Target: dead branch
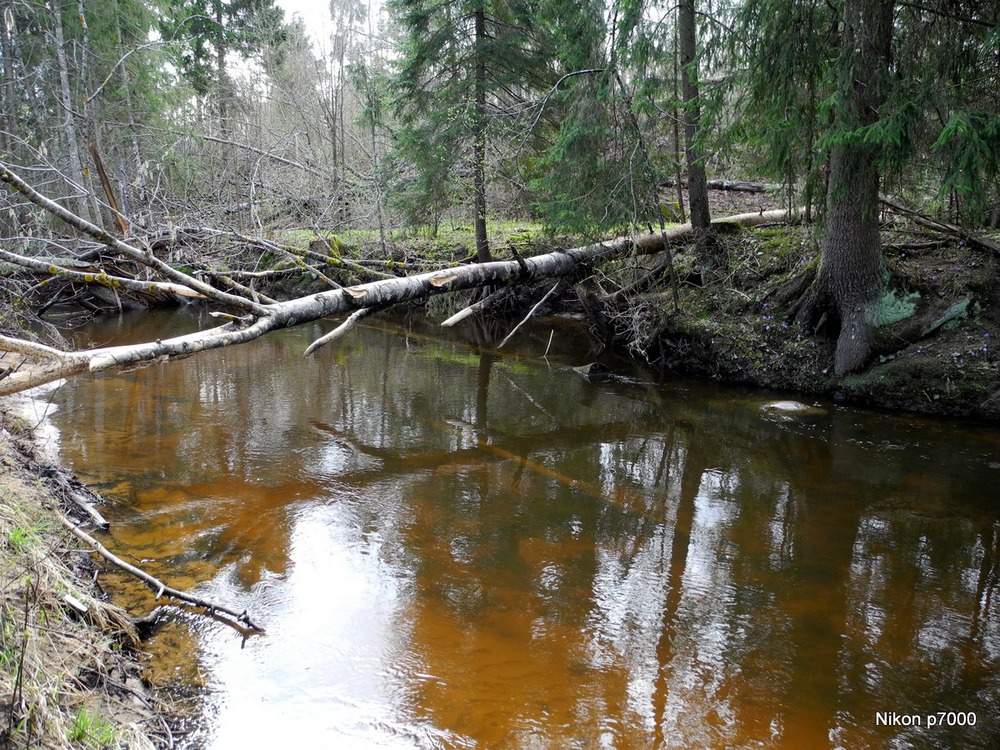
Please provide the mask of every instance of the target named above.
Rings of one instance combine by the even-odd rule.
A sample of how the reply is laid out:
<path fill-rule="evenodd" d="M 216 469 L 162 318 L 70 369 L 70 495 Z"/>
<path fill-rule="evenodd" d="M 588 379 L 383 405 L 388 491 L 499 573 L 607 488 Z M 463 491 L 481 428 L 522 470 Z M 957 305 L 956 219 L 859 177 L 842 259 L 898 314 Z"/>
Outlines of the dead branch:
<path fill-rule="evenodd" d="M 264 629 L 252 621 L 246 609 L 241 612 L 191 593 L 172 588 L 147 572 L 123 560 L 112 553 L 102 544 L 61 514 L 58 514 L 61 522 L 78 538 L 92 547 L 100 556 L 120 569 L 146 583 L 156 594 L 156 599 L 165 596 L 206 610 L 208 614 L 217 616 L 221 614 L 228 617 L 217 617 L 242 633 L 246 627 L 259 634 L 265 633 Z"/>
<path fill-rule="evenodd" d="M 939 233 L 959 238 L 965 241 L 970 245 L 979 249 L 996 253 L 1000 253 L 1000 244 L 991 239 L 977 234 L 965 228 L 929 217 L 884 197 L 880 197 L 880 202 L 894 212 L 909 218 L 915 223 L 933 230 Z"/>
<path fill-rule="evenodd" d="M 708 188 L 714 190 L 738 192 L 757 193 L 775 192 L 781 190 L 782 186 L 778 184 L 741 181 L 734 181 L 718 179 L 707 180 Z M 674 187 L 678 185 L 678 181 L 671 179 L 666 179 L 661 184 L 666 187 Z M 679 184 L 683 187 L 687 187 L 687 181 L 682 179 Z"/>
<path fill-rule="evenodd" d="M 562 283 L 561 278 L 529 311 L 524 317 L 507 335 L 499 344 L 497 348 L 499 351 L 514 335 L 534 314 L 541 306 L 558 288 Z"/>
<path fill-rule="evenodd" d="M 440 324 L 443 327 L 450 327 L 456 325 L 457 323 L 487 307 L 505 295 L 509 293 L 509 289 L 500 289 L 490 294 L 484 298 L 464 308 L 447 319 Z"/>
<path fill-rule="evenodd" d="M 348 318 L 337 327 L 331 331 L 315 341 L 304 351 L 303 355 L 308 356 L 323 346 L 332 342 L 344 336 L 351 330 L 362 320 L 379 311 L 375 308 L 362 308 L 352 313 Z"/>
<path fill-rule="evenodd" d="M 142 281 L 121 276 L 111 275 L 103 271 L 83 272 L 69 268 L 64 264 L 28 257 L 0 249 L 0 258 L 26 269 L 52 276 L 57 276 L 75 282 L 87 284 L 97 284 L 113 288 L 122 288 L 145 293 L 154 293 L 158 292 L 173 296 L 204 299 L 205 295 L 194 290 L 188 286 L 170 282 Z"/>
<path fill-rule="evenodd" d="M 301 170 L 318 177 L 327 177 L 324 173 L 317 169 L 250 145 L 222 138 L 206 135 L 201 135 L 204 140 L 231 146 L 258 154 L 272 160 Z"/>
<path fill-rule="evenodd" d="M 44 470 L 44 475 L 48 481 L 55 485 L 62 495 L 87 515 L 96 526 L 105 531 L 110 528 L 110 524 L 94 506 L 87 495 L 95 495 L 73 477 L 58 469 Z"/>
<path fill-rule="evenodd" d="M 55 216 L 70 226 L 88 235 L 122 255 L 150 267 L 166 278 L 188 287 L 222 304 L 246 311 L 263 312 L 261 306 L 243 297 L 222 292 L 209 285 L 173 268 L 168 264 L 155 257 L 152 253 L 132 246 L 112 236 L 104 230 L 37 192 L 4 164 L 0 162 L 0 181 L 4 182 L 23 195 L 31 202 Z"/>

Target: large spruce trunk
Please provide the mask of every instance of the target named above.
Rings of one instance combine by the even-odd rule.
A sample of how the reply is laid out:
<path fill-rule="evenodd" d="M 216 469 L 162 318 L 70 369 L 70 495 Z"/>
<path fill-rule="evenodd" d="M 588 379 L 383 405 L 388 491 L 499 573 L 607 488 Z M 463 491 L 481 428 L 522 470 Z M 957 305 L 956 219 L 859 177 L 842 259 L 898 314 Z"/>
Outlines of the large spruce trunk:
<path fill-rule="evenodd" d="M 725 264 L 718 244 L 712 241 L 710 210 L 704 156 L 699 141 L 699 133 L 701 114 L 699 99 L 697 48 L 697 32 L 695 0 L 681 0 L 678 6 L 678 28 L 682 75 L 682 94 L 684 105 L 684 129 L 690 217 L 700 265 L 704 274 Z"/>
<path fill-rule="evenodd" d="M 838 139 L 830 154 L 830 182 L 828 190 L 822 262 L 817 282 L 820 298 L 830 299 L 841 322 L 834 363 L 835 374 L 841 376 L 862 368 L 870 356 L 873 343 L 873 328 L 877 321 L 877 308 L 884 292 L 885 270 L 879 235 L 878 215 L 879 167 L 880 147 L 865 136 L 864 128 L 876 122 L 885 99 L 885 86 L 890 58 L 893 3 L 885 0 L 845 0 L 843 26 L 840 88 L 844 98 L 838 117 Z"/>
<path fill-rule="evenodd" d="M 828 290 L 841 322 L 835 355 L 834 372 L 840 377 L 864 366 L 872 350 L 876 308 L 883 294 L 885 267 L 880 243 L 877 207 L 879 176 L 869 149 L 836 147 L 831 155 L 830 192 L 827 203 L 826 226 L 819 283 Z"/>

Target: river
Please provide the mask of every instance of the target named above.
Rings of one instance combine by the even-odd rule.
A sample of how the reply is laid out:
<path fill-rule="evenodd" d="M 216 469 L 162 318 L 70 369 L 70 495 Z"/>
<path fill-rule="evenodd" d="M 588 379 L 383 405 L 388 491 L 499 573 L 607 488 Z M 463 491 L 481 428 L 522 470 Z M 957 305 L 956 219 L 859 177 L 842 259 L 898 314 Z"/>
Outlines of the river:
<path fill-rule="evenodd" d="M 786 396 L 655 376 L 611 360 L 612 378 L 591 381 L 572 369 L 595 357 L 584 331 L 539 321 L 499 353 L 482 343 L 499 338 L 473 326 L 452 334 L 416 319 L 378 319 L 306 360 L 301 351 L 334 324 L 319 321 L 234 347 L 143 370 L 76 379 L 37 394 L 52 452 L 108 499 L 106 545 L 170 583 L 248 611 L 267 633 L 247 638 L 213 619 L 168 604 L 166 623 L 147 643 L 152 679 L 191 711 L 180 747 L 219 749 L 288 746 L 337 748 L 994 748 L 1000 727 L 1000 429 L 863 411 L 825 402 L 803 414 L 765 407 Z M 213 323 L 195 312 L 112 318 L 77 335 L 103 344 L 161 337 Z M 144 586 L 110 571 L 101 580 L 137 616 L 160 604 Z"/>

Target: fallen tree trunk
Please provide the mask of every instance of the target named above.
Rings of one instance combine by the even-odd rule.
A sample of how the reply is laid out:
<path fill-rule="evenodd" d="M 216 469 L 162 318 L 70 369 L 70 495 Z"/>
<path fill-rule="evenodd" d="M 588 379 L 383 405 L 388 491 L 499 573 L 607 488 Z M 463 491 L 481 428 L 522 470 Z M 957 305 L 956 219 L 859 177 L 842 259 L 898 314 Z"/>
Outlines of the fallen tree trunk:
<path fill-rule="evenodd" d="M 443 293 L 548 278 L 567 277 L 597 262 L 628 253 L 650 254 L 666 250 L 666 243 L 684 239 L 692 234 L 690 223 L 653 234 L 620 238 L 516 260 L 471 264 L 405 277 L 394 277 L 349 287 L 328 290 L 288 301 L 264 303 L 220 291 L 171 267 L 166 275 L 174 283 L 181 283 L 212 301 L 246 314 L 217 327 L 167 339 L 128 345 L 105 347 L 84 351 L 65 351 L 12 337 L 0 336 L 0 350 L 8 353 L 0 365 L 0 395 L 7 395 L 78 374 L 128 368 L 164 362 L 208 350 L 249 342 L 271 331 L 363 308 L 373 311 Z M 92 234 L 110 247 L 163 273 L 163 264 L 137 248 L 128 246 L 40 195 L 0 164 L 0 176 L 32 201 L 83 231 Z M 737 215 L 715 223 L 749 226 L 795 219 L 798 213 L 783 210 Z"/>
<path fill-rule="evenodd" d="M 713 190 L 754 193 L 776 192 L 782 189 L 782 185 L 773 183 L 767 183 L 715 179 L 706 181 L 708 189 Z M 678 184 L 676 180 L 668 179 L 661 183 L 666 187 L 674 187 Z M 682 187 L 687 187 L 687 180 L 682 179 L 680 183 Z"/>

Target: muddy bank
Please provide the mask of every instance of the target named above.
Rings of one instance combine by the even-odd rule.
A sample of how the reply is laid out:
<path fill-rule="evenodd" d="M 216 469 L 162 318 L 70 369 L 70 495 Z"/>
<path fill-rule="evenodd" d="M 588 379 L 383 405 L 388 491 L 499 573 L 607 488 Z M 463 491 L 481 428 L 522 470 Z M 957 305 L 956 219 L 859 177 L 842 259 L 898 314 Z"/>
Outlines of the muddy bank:
<path fill-rule="evenodd" d="M 32 426 L 16 413 L 9 402 L 0 402 L 0 748 L 153 748 L 173 746 L 163 708 L 144 681 L 136 655 L 138 636 L 126 612 L 108 601 L 98 587 L 93 562 L 58 517 L 74 512 L 63 504 L 58 487 L 51 483 L 58 470 L 41 462 L 33 442 Z"/>

